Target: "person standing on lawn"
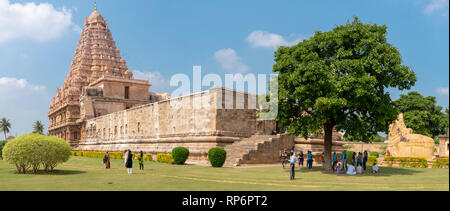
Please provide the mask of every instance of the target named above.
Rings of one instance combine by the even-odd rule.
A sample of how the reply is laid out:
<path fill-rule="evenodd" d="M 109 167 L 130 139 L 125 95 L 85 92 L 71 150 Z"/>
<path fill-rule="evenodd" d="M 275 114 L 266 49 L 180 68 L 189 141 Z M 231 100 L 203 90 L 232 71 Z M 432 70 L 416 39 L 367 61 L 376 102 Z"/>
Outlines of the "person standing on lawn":
<path fill-rule="evenodd" d="M 368 152 L 366 151 L 364 151 L 363 162 L 363 166 L 364 172 L 366 170 L 366 166 L 368 159 Z"/>
<path fill-rule="evenodd" d="M 289 161 L 290 163 L 290 179 L 293 180 L 295 179 L 295 170 L 296 156 L 294 152 L 290 154 L 292 155 L 291 156 Z"/>
<path fill-rule="evenodd" d="M 303 166 L 304 160 L 304 155 L 302 151 L 299 153 L 298 160 L 299 158 L 299 168 L 302 168 L 303 168 L 304 164 Z M 301 167 L 300 166 L 301 164 Z"/>
<path fill-rule="evenodd" d="M 332 161 L 333 159 L 332 163 L 333 161 L 332 166 L 333 170 L 335 170 L 336 166 L 337 166 L 338 160 L 336 152 L 333 153 Z"/>
<path fill-rule="evenodd" d="M 138 157 L 139 165 L 140 170 L 144 170 L 144 158 L 143 151 L 140 151 L 140 153 Z"/>
<path fill-rule="evenodd" d="M 104 155 L 103 162 L 105 165 L 107 170 L 108 169 L 110 168 L 110 159 L 109 152 L 105 152 L 107 153 Z"/>
<path fill-rule="evenodd" d="M 342 155 L 342 167 L 345 171 L 347 167 L 347 153 L 345 149 Z"/>
<path fill-rule="evenodd" d="M 129 149 L 126 154 L 127 154 L 126 165 L 125 165 L 127 169 L 128 174 L 132 174 L 133 159 L 133 155 L 131 151 Z"/>
<path fill-rule="evenodd" d="M 309 169 L 312 169 L 313 157 L 312 153 L 310 152 L 312 151 L 308 151 L 307 158 L 307 165 Z"/>

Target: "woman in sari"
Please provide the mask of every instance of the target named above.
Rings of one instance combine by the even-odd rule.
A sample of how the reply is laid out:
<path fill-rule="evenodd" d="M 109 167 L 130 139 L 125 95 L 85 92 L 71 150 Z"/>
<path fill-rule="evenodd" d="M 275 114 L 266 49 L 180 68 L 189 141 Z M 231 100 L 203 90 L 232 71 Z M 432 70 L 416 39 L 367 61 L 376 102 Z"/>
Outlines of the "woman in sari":
<path fill-rule="evenodd" d="M 108 152 L 106 152 L 105 156 L 104 154 L 103 162 L 105 165 L 107 170 L 108 169 L 110 168 L 110 157 Z"/>
<path fill-rule="evenodd" d="M 127 158 L 125 164 L 126 169 L 127 167 L 128 174 L 132 174 L 133 157 L 133 156 L 130 150 L 128 150 L 126 154 L 127 154 Z"/>

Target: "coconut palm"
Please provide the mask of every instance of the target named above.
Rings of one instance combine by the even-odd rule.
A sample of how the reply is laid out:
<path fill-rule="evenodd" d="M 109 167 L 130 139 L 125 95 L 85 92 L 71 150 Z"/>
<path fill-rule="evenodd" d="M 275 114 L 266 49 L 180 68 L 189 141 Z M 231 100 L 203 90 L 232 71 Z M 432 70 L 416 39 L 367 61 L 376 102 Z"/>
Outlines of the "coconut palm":
<path fill-rule="evenodd" d="M 3 131 L 5 138 L 5 142 L 7 138 L 6 135 L 6 134 L 10 132 L 11 126 L 11 124 L 8 119 L 4 118 L 3 117 L 0 121 L 0 131 Z"/>
<path fill-rule="evenodd" d="M 36 121 L 33 125 L 33 133 L 36 133 L 43 134 L 44 126 L 41 121 Z"/>

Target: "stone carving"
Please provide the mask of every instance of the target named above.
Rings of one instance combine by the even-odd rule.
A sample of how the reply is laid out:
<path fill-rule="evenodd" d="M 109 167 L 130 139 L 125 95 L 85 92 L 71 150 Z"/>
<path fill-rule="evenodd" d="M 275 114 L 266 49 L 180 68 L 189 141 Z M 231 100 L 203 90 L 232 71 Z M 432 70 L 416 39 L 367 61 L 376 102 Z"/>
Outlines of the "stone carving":
<path fill-rule="evenodd" d="M 418 134 L 414 134 L 411 128 L 407 128 L 404 122 L 403 118 L 403 114 L 398 115 L 398 120 L 394 121 L 389 127 L 388 145 L 387 154 L 391 156 L 406 157 L 423 157 L 429 160 L 433 159 L 435 144 L 432 138 L 422 135 Z"/>

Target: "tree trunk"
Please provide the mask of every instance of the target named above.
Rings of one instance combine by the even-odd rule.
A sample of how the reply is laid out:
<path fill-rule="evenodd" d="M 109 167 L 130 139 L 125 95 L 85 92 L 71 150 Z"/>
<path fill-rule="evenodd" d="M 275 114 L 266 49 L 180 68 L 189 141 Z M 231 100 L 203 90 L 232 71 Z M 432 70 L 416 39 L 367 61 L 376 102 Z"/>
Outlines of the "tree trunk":
<path fill-rule="evenodd" d="M 332 169 L 332 154 L 331 156 L 332 150 L 332 134 L 334 126 L 335 125 L 329 124 L 325 124 L 324 127 L 325 132 L 324 143 L 324 160 L 323 169 L 329 171 L 333 170 Z"/>

